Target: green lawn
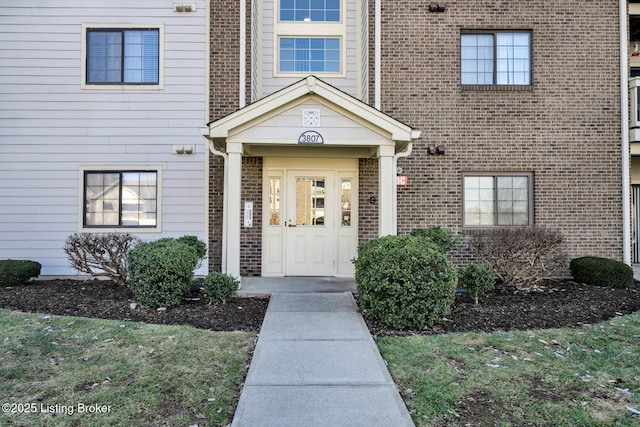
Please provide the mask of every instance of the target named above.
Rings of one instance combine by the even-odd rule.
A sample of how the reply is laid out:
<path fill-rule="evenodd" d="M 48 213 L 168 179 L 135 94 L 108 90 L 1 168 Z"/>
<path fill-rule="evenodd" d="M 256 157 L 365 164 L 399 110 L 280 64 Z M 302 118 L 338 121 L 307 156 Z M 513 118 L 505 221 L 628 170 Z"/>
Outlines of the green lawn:
<path fill-rule="evenodd" d="M 19 313 L 1 309 L 0 314 L 0 393 L 3 411 L 0 417 L 0 425 L 59 426 L 82 425 L 101 426 L 124 425 L 175 425 L 224 426 L 231 422 L 256 334 L 243 332 L 211 332 L 184 326 L 166 326 L 131 322 Z"/>
<path fill-rule="evenodd" d="M 573 329 L 562 329 L 500 333 L 469 333 L 434 336 L 391 337 L 378 339 L 379 347 L 418 426 L 530 426 L 640 426 L 640 418 L 632 414 L 628 407 L 640 410 L 640 312 L 632 315 L 617 318 L 605 323 Z"/>
<path fill-rule="evenodd" d="M 103 426 L 118 425 L 174 425 L 225 426 L 231 421 L 256 333 L 204 331 L 184 326 L 166 326 L 141 323 L 19 313 L 0 309 L 0 394 L 3 405 L 0 425 L 58 426 L 81 425 Z M 640 419 L 626 408 L 640 409 L 640 312 L 601 324 L 581 328 L 484 334 L 461 334 L 384 338 L 378 340 L 379 346 L 418 426 L 550 426 L 640 426 Z"/>

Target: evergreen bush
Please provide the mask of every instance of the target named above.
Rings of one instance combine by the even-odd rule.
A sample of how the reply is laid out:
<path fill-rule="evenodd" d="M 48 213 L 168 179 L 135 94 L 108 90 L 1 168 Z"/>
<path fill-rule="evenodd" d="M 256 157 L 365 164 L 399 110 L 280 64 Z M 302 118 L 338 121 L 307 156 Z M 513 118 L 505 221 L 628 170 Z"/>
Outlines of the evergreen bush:
<path fill-rule="evenodd" d="M 428 239 L 412 236 L 385 236 L 362 244 L 359 248 L 359 257 L 354 260 L 356 271 L 355 275 L 359 297 L 358 302 L 361 309 L 366 310 L 376 319 L 388 326 L 398 329 L 419 329 L 439 323 L 444 315 L 449 313 L 455 297 L 457 281 L 457 272 L 437 245 Z"/>
<path fill-rule="evenodd" d="M 625 288 L 634 285 L 633 270 L 629 265 L 622 262 L 611 259 L 591 256 L 586 256 L 574 259 L 570 263 L 570 269 L 573 276 L 576 281 L 590 285 L 614 287 L 615 288 Z"/>
<path fill-rule="evenodd" d="M 36 278 L 40 275 L 41 269 L 41 264 L 35 261 L 27 260 L 15 260 L 9 259 L 7 260 L 0 260 L 0 286 L 7 286 L 5 287 L 21 285 L 27 283 L 32 278 Z"/>
<path fill-rule="evenodd" d="M 485 265 L 472 263 L 464 267 L 459 270 L 459 277 L 458 286 L 464 289 L 464 293 L 474 299 L 474 303 L 478 305 L 479 298 L 483 296 L 492 289 L 495 285 L 496 278 L 491 267 Z"/>
<path fill-rule="evenodd" d="M 158 240 L 158 242 L 168 242 L 175 241 L 179 243 L 183 243 L 195 249 L 199 260 L 196 269 L 199 268 L 202 262 L 207 256 L 207 251 L 206 244 L 200 240 L 196 236 L 190 235 L 186 235 L 181 237 L 175 238 L 163 238 Z"/>
<path fill-rule="evenodd" d="M 199 261 L 198 252 L 194 247 L 177 239 L 164 238 L 157 241 L 142 243 L 128 252 L 128 285 L 140 303 L 150 307 L 170 307 L 179 305 L 191 289 L 194 271 Z"/>
<path fill-rule="evenodd" d="M 433 227 L 426 229 L 416 229 L 412 231 L 411 235 L 416 237 L 420 237 L 428 239 L 438 246 L 445 253 L 455 248 L 457 244 L 459 239 L 453 235 L 453 233 L 440 227 Z"/>
<path fill-rule="evenodd" d="M 219 272 L 215 272 L 206 276 L 203 283 L 202 292 L 207 300 L 212 303 L 220 302 L 225 303 L 232 298 L 237 297 L 237 290 L 240 282 L 234 277 Z"/>

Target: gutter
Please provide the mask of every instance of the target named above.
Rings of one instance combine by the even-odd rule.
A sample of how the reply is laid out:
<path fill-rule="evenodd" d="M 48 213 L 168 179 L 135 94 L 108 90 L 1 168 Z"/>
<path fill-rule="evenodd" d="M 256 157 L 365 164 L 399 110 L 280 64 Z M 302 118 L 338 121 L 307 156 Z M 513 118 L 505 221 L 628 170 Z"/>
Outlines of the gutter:
<path fill-rule="evenodd" d="M 621 125 L 622 177 L 622 205 L 623 239 L 623 261 L 629 265 L 632 263 L 631 256 L 631 199 L 630 176 L 630 152 L 629 129 L 629 103 L 628 80 L 628 29 L 627 25 L 628 17 L 626 0 L 619 0 L 620 42 L 620 85 L 621 107 Z"/>
<path fill-rule="evenodd" d="M 398 222 L 398 202 L 397 191 L 398 187 L 397 183 L 394 183 L 393 192 L 393 205 L 392 216 L 393 220 L 394 234 L 398 234 L 397 226 Z M 406 146 L 405 150 L 399 152 L 394 155 L 393 160 L 393 166 L 397 171 L 397 163 L 399 158 L 406 158 L 411 154 L 412 150 L 413 143 L 409 142 Z M 418 134 L 415 139 L 420 136 L 418 132 Z"/>
<path fill-rule="evenodd" d="M 210 130 L 208 126 L 200 128 L 202 134 L 207 140 L 208 148 L 212 154 L 222 157 L 224 174 L 223 179 L 223 206 L 227 206 L 228 202 L 227 201 L 228 193 L 227 189 L 228 181 L 228 169 L 227 164 L 228 158 L 227 154 L 217 149 L 213 141 L 209 134 Z M 223 208 L 222 221 L 222 243 L 221 266 L 221 271 L 227 273 L 227 249 L 226 251 L 228 225 L 227 224 L 227 217 Z"/>

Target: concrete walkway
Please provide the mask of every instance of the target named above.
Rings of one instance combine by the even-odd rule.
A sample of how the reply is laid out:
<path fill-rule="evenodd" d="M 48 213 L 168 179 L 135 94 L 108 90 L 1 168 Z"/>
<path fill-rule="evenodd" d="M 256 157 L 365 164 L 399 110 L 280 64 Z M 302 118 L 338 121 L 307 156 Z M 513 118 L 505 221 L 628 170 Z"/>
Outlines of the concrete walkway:
<path fill-rule="evenodd" d="M 261 426 L 295 427 L 328 426 L 361 427 L 382 426 L 389 427 L 414 425 L 379 352 L 361 316 L 357 311 L 355 302 L 350 292 L 336 293 L 274 293 L 271 298 L 232 425 L 236 427 Z"/>
<path fill-rule="evenodd" d="M 274 293 L 327 293 L 356 292 L 356 284 L 354 278 L 318 277 L 303 277 L 290 276 L 286 277 L 243 277 L 238 294 L 242 296 L 268 296 Z"/>

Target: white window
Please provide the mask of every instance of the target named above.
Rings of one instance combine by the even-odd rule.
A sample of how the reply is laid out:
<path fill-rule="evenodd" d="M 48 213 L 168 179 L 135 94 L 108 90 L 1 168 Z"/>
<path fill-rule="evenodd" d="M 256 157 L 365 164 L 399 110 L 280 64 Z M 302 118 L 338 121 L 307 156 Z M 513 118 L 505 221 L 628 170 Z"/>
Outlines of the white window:
<path fill-rule="evenodd" d="M 344 75 L 346 27 L 344 15 L 345 0 L 279 0 L 275 22 L 276 42 L 274 46 L 275 62 L 274 73 L 278 76 L 292 76 L 314 74 L 321 74 L 325 76 L 338 77 Z"/>
<path fill-rule="evenodd" d="M 325 72 L 340 73 L 340 38 L 304 38 L 284 37 L 280 39 L 280 72 L 303 72 L 308 73 Z"/>
<path fill-rule="evenodd" d="M 83 25 L 83 36 L 82 87 L 97 88 L 129 87 L 158 89 L 162 87 L 163 77 L 163 27 L 147 27 L 141 26 L 121 28 L 102 25 Z"/>
<path fill-rule="evenodd" d="M 463 178 L 464 193 L 464 227 L 517 226 L 533 225 L 533 205 L 532 176 L 531 172 L 521 174 L 465 174 Z"/>
<path fill-rule="evenodd" d="M 481 33 L 461 33 L 461 84 L 466 85 L 531 85 L 531 34 L 527 32 L 483 32 Z"/>
<path fill-rule="evenodd" d="M 159 213 L 159 170 L 93 170 L 87 169 L 82 172 L 83 204 L 83 217 L 82 228 L 86 229 L 99 228 L 115 229 L 120 228 L 152 228 L 157 232 Z"/>
<path fill-rule="evenodd" d="M 340 0 L 280 0 L 280 21 L 317 22 L 338 22 L 342 19 L 340 15 L 341 9 Z"/>

